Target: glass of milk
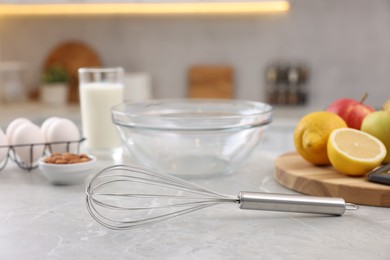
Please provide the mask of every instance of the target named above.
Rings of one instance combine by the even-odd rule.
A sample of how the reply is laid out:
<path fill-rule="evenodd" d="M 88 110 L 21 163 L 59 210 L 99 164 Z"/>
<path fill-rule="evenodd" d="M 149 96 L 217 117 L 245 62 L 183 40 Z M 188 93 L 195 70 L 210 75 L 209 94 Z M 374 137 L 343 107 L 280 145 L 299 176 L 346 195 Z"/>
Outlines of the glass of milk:
<path fill-rule="evenodd" d="M 83 136 L 86 138 L 85 145 L 88 150 L 96 155 L 101 153 L 113 155 L 121 148 L 121 141 L 111 118 L 111 108 L 115 105 L 122 103 L 124 99 L 124 70 L 119 66 L 114 68 L 81 68 L 78 70 L 81 114 Z"/>

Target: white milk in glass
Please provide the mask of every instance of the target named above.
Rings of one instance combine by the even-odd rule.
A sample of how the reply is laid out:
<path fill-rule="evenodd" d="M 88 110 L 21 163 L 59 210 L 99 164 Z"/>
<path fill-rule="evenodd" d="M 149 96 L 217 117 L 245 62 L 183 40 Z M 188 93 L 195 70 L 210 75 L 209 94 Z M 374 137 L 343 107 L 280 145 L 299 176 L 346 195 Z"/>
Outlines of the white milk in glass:
<path fill-rule="evenodd" d="M 94 82 L 90 83 L 80 83 L 80 97 L 81 111 L 83 134 L 86 138 L 86 146 L 93 150 L 101 150 L 114 149 L 121 146 L 121 142 L 118 134 L 112 121 L 111 112 L 112 107 L 123 102 L 123 95 L 124 87 L 122 83 L 98 82 Z"/>

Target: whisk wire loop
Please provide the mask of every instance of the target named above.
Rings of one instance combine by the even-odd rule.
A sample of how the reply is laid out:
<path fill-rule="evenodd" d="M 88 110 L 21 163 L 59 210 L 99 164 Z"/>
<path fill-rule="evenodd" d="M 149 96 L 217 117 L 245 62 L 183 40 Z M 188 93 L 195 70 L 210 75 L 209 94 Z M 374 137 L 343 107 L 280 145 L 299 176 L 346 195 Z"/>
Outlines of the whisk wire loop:
<path fill-rule="evenodd" d="M 121 179 L 118 179 L 105 182 L 100 185 L 98 185 L 93 189 L 96 190 L 102 185 L 106 185 L 110 183 L 121 182 L 134 182 L 151 185 L 168 188 L 172 188 L 173 187 L 178 191 L 184 191 L 189 193 L 205 195 L 210 195 L 210 191 L 208 191 L 204 189 L 191 189 L 191 187 L 179 184 L 172 183 L 144 178 L 137 177 L 133 176 L 129 176 L 116 174 L 114 174 L 110 176 L 102 176 L 98 179 L 117 177 Z M 225 195 L 215 193 L 211 193 L 213 194 L 217 197 L 225 198 L 227 196 Z"/>
<path fill-rule="evenodd" d="M 98 205 L 113 209 L 122 210 L 138 210 L 155 209 L 159 209 L 173 207 L 173 206 L 180 207 L 185 207 L 195 205 L 211 203 L 215 204 L 216 203 L 229 203 L 232 201 L 230 200 L 223 199 L 215 200 L 210 200 L 212 199 L 206 200 L 200 200 L 192 202 L 180 203 L 174 203 L 167 205 L 150 206 L 138 207 L 131 207 L 117 206 L 109 204 L 93 198 L 92 200 Z M 160 196 L 158 195 L 154 196 L 153 197 L 153 198 L 157 198 Z"/>
<path fill-rule="evenodd" d="M 146 168 L 136 165 L 116 165 L 108 167 L 105 172 L 112 171 L 126 171 L 126 172 L 130 171 L 134 173 L 138 173 L 146 176 L 146 178 L 136 177 L 138 176 L 126 174 L 128 175 L 119 174 L 119 175 L 110 174 L 108 177 L 112 178 L 114 176 L 129 177 L 133 180 L 143 180 L 149 183 L 155 183 L 156 185 L 160 185 L 165 184 L 170 186 L 174 186 L 176 190 L 180 187 L 184 188 L 188 191 L 195 193 L 196 191 L 200 192 L 204 192 L 208 195 L 213 195 L 225 198 L 227 195 L 222 194 L 206 189 L 167 173 L 161 172 L 151 169 Z M 99 176 L 99 178 L 103 178 L 106 176 Z"/>
<path fill-rule="evenodd" d="M 97 222 L 111 229 L 125 229 L 158 222 L 221 203 L 235 203 L 237 200 L 237 196 L 229 196 L 205 189 L 167 173 L 162 173 L 155 170 L 133 165 L 115 165 L 106 168 L 97 173 L 92 179 L 86 189 L 86 203 L 88 211 Z"/>
<path fill-rule="evenodd" d="M 212 204 L 201 205 L 189 208 L 162 215 L 136 220 L 119 220 L 107 217 L 99 213 L 94 206 L 88 207 L 88 210 L 92 217 L 100 224 L 106 227 L 114 230 L 118 230 L 134 228 L 142 226 L 149 224 L 153 224 L 172 218 L 189 213 L 195 211 L 212 206 L 216 205 L 216 203 Z"/>

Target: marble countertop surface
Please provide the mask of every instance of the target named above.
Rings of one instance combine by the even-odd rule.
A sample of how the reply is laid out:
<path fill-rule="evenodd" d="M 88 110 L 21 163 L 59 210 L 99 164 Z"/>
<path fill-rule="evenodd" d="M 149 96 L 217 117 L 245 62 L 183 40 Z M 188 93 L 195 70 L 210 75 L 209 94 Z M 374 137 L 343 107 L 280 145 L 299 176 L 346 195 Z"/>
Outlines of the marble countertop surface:
<path fill-rule="evenodd" d="M 236 204 L 218 205 L 152 225 L 121 231 L 110 230 L 95 222 L 86 209 L 85 202 L 85 187 L 93 173 L 84 184 L 69 186 L 52 186 L 39 169 L 27 172 L 10 163 L 0 173 L 0 259 L 311 259 L 388 259 L 390 255 L 390 221 L 388 208 L 361 206 L 358 211 L 350 211 L 339 217 L 298 213 L 240 210 Z M 277 154 L 264 151 L 260 149 L 253 153 L 236 173 L 228 176 L 192 180 L 195 184 L 223 193 L 234 195 L 241 191 L 254 191 L 291 194 L 295 193 L 279 185 L 273 177 L 274 161 Z M 95 171 L 106 166 L 121 162 L 108 159 L 100 159 Z M 132 159 L 124 155 L 124 162 Z"/>
<path fill-rule="evenodd" d="M 240 210 L 236 204 L 218 205 L 152 225 L 123 231 L 112 231 L 97 223 L 89 214 L 85 205 L 85 187 L 94 173 L 103 168 L 114 164 L 132 162 L 131 156 L 125 153 L 121 159 L 100 158 L 94 170 L 83 184 L 70 186 L 52 186 L 38 168 L 29 172 L 20 169 L 11 161 L 0 173 L 0 259 L 172 259 L 338 259 L 390 259 L 390 208 L 362 206 L 356 211 L 349 211 L 340 217 L 298 213 Z M 274 178 L 274 161 L 277 156 L 291 148 L 281 142 L 277 149 L 271 150 L 267 148 L 267 144 L 258 148 L 241 166 L 234 174 L 204 179 L 196 179 L 190 180 L 203 187 L 222 193 L 235 195 L 240 191 L 254 191 L 276 193 L 296 194 L 277 183 Z M 290 139 L 291 127 L 277 133 L 286 140 Z M 77 108 L 72 108 L 55 115 L 73 115 Z M 21 108 L 11 116 L 25 116 Z M 51 116 L 57 110 L 51 110 L 39 116 Z M 274 139 L 268 138 L 268 146 L 274 146 Z M 0 119 L 5 120 L 12 117 L 3 113 Z M 297 117 L 291 117 L 292 123 Z M 35 113 L 40 109 L 36 108 Z"/>

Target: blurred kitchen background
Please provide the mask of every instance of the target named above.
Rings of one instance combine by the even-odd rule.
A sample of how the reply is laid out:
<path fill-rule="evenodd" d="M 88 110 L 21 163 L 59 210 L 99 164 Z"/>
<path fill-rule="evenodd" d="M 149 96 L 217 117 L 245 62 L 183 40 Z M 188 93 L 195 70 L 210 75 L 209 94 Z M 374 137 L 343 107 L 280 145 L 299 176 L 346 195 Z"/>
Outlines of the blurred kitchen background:
<path fill-rule="evenodd" d="M 134 16 L 130 15 L 92 16 L 0 16 L 0 62 L 3 92 L 6 84 L 18 84 L 18 73 L 22 74 L 24 90 L 30 94 L 39 90 L 42 71 L 49 56 L 55 48 L 66 42 L 79 42 L 87 45 L 95 52 L 102 66 L 121 66 L 129 73 L 145 73 L 149 76 L 154 98 L 168 98 L 185 97 L 190 96 L 191 68 L 211 68 L 223 70 L 219 75 L 227 80 L 230 96 L 234 98 L 280 103 L 289 103 L 285 100 L 271 99 L 270 94 L 273 90 L 278 70 L 271 70 L 279 67 L 287 73 L 287 82 L 297 85 L 302 74 L 306 78 L 302 82 L 304 95 L 303 100 L 292 97 L 292 104 L 310 109 L 322 108 L 338 97 L 349 97 L 358 99 L 366 92 L 370 93 L 366 103 L 380 107 L 390 96 L 389 86 L 390 78 L 390 35 L 388 31 L 390 24 L 390 0 L 369 1 L 365 0 L 290 0 L 290 10 L 284 13 L 236 15 L 179 15 L 164 15 Z M 298 73 L 288 74 L 288 67 L 298 68 Z M 286 89 L 283 82 L 280 90 L 283 94 Z"/>

